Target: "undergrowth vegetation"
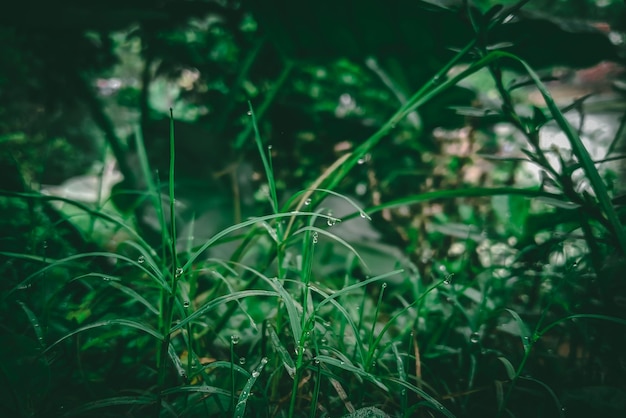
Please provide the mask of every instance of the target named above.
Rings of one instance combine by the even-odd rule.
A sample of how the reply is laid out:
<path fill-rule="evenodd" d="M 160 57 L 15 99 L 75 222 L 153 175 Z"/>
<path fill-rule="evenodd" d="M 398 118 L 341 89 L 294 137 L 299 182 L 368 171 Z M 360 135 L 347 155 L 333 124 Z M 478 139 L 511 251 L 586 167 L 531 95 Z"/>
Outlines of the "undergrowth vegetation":
<path fill-rule="evenodd" d="M 170 116 L 168 171 L 166 176 L 152 168 L 140 129 L 134 135 L 140 173 L 147 189 L 132 196 L 133 208 L 124 215 L 108 202 L 93 207 L 68 198 L 24 191 L 0 191 L 3 205 L 15 212 L 16 229 L 30 238 L 24 252 L 2 251 L 0 379 L 0 404 L 7 416 L 120 417 L 247 417 L 413 417 L 530 417 L 581 416 L 601 403 L 600 387 L 623 387 L 626 339 L 623 272 L 626 267 L 625 214 L 600 162 L 593 159 L 566 115 L 577 106 L 558 107 L 538 74 L 520 57 L 481 45 L 479 36 L 516 11 L 495 9 L 476 18 L 477 37 L 462 49 L 367 139 L 343 154 L 295 194 L 281 187 L 273 147 L 264 140 L 253 105 L 248 106 L 242 142 L 252 134 L 263 171 L 260 192 L 266 212 L 232 224 L 197 244 L 201 230 L 178 231 L 176 114 Z M 449 89 L 478 74 L 488 78 L 498 93 L 499 109 L 458 109 L 459 113 L 487 119 L 497 115 L 525 139 L 521 157 L 489 160 L 496 165 L 531 163 L 543 174 L 542 183 L 523 188 L 514 179 L 503 184 L 469 186 L 452 182 L 450 187 L 403 195 L 364 206 L 341 189 L 349 177 L 376 157 L 378 144 L 405 121 Z M 365 255 L 362 245 L 341 233 L 344 224 L 368 225 L 375 216 L 398 221 L 398 234 L 405 239 L 407 257 L 381 251 L 377 258 Z M 119 241 L 114 247 L 72 248 L 72 233 L 59 227 L 67 223 L 80 238 L 105 230 Z M 568 149 L 544 149 L 539 142 L 543 127 L 556 125 L 567 138 Z M 519 88 L 530 86 L 539 91 L 547 106 L 520 108 L 513 97 Z M 144 236 L 140 214 L 148 208 L 156 215 L 158 237 Z M 414 211 L 438 220 L 429 227 L 403 220 L 420 218 Z M 332 198 L 348 209 L 339 215 L 328 206 Z M 43 207 L 50 202 L 63 205 L 56 215 Z M 459 158 L 448 161 L 450 172 L 466 163 Z M 510 67 L 524 73 L 523 80 L 507 76 Z M 380 272 L 379 258 L 387 258 L 388 271 Z M 604 416 L 617 416 L 612 404 L 607 404 Z"/>

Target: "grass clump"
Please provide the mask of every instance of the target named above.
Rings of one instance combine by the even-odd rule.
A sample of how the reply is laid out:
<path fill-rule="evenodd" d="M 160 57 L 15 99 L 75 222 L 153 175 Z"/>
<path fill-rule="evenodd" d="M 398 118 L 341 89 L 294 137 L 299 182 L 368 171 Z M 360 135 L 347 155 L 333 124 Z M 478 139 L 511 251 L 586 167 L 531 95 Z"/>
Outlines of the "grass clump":
<path fill-rule="evenodd" d="M 2 251 L 4 280 L 0 304 L 3 321 L 2 378 L 7 388 L 0 397 L 2 408 L 12 416 L 294 416 L 565 416 L 565 402 L 574 396 L 563 387 L 563 378 L 584 378 L 591 360 L 610 363 L 612 356 L 588 351 L 592 340 L 614 347 L 621 340 L 615 335 L 626 323 L 618 305 L 607 304 L 624 261 L 626 242 L 621 211 L 575 129 L 552 99 L 539 76 L 521 58 L 481 46 L 478 35 L 388 119 L 376 133 L 332 164 L 303 191 L 282 197 L 273 165 L 271 147 L 263 143 L 253 107 L 248 107 L 249 125 L 240 139 L 252 132 L 264 170 L 268 213 L 233 224 L 193 247 L 193 237 L 180 235 L 177 228 L 175 131 L 173 114 L 170 119 L 169 170 L 165 186 L 149 165 L 141 134 L 136 135 L 140 169 L 147 188 L 136 201 L 138 208 L 149 205 L 156 214 L 159 235 L 156 242 L 137 232 L 140 222 L 62 198 L 28 193 L 3 192 L 3 204 L 30 206 L 33 219 L 40 219 L 42 205 L 53 199 L 74 207 L 83 216 L 127 237 L 114 251 L 48 248 L 62 240 L 51 233 L 68 218 L 34 230 L 31 245 L 23 251 Z M 339 192 L 342 183 L 406 117 L 459 82 L 480 71 L 487 71 L 500 96 L 499 118 L 515 127 L 526 138 L 525 161 L 537 165 L 549 180 L 539 187 L 522 188 L 514 185 L 433 190 L 363 207 Z M 435 243 L 462 244 L 461 256 L 426 257 L 421 263 L 399 258 L 394 269 L 376 275 L 358 246 L 338 233 L 341 224 L 427 203 L 451 202 L 462 206 L 454 216 L 441 216 L 431 231 L 407 228 L 407 236 L 425 234 Z M 504 63 L 519 66 L 546 100 L 546 109 L 533 108 L 532 117 L 518 112 L 511 95 L 516 86 L 506 84 Z M 538 139 L 541 129 L 550 122 L 559 126 L 569 141 L 571 156 L 554 165 Z M 513 243 L 495 228 L 486 232 L 468 225 L 480 221 L 479 200 L 493 203 L 488 215 L 517 219 L 522 227 L 503 229 L 516 232 Z M 329 196 L 343 201 L 352 212 L 338 217 L 323 207 Z M 488 12 L 476 32 L 480 33 L 500 23 L 508 13 Z M 328 250 L 342 254 L 340 265 L 327 273 L 323 265 Z M 229 258 L 213 257 L 212 250 L 226 243 L 232 246 Z M 452 76 L 450 70 L 472 52 L 476 59 Z M 559 370 L 552 374 L 543 372 L 548 366 Z M 588 184 L 573 174 L 582 173 Z"/>

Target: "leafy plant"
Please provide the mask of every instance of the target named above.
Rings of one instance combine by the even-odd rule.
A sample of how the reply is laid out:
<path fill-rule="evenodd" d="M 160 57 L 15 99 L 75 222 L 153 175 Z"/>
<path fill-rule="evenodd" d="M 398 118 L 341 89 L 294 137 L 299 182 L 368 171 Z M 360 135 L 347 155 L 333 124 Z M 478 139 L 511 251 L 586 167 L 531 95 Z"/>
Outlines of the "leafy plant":
<path fill-rule="evenodd" d="M 157 239 L 143 235 L 141 210 L 124 219 L 110 204 L 90 206 L 64 198 L 19 191 L 2 191 L 2 203 L 20 209 L 19 225 L 32 223 L 30 242 L 22 251 L 3 248 L 5 281 L 0 302 L 3 340 L 0 373 L 6 388 L 0 398 L 2 410 L 12 416 L 351 416 L 563 416 L 566 401 L 574 397 L 566 381 L 586 378 L 587 369 L 621 359 L 623 312 L 613 298 L 623 293 L 618 278 L 626 253 L 623 217 L 598 167 L 565 115 L 576 106 L 558 108 L 538 74 L 522 59 L 488 42 L 489 34 L 525 2 L 503 9 L 497 6 L 482 13 L 466 8 L 475 37 L 412 95 L 404 94 L 402 83 L 371 62 L 391 94 L 400 99 L 400 108 L 373 128 L 368 139 L 348 149 L 294 194 L 284 184 L 274 147 L 264 143 L 261 117 L 289 80 L 295 64 L 290 60 L 257 112 L 251 103 L 234 149 L 244 149 L 251 134 L 263 172 L 257 195 L 267 212 L 235 222 L 196 245 L 193 228 L 181 235 L 177 201 L 179 157 L 173 113 L 169 117 L 168 174 L 162 178 L 151 164 L 140 128 L 135 135 L 139 174 L 146 187 L 133 202 L 139 208 L 150 207 L 155 214 Z M 441 156 L 446 171 L 437 188 L 433 173 L 404 172 L 396 166 L 379 182 L 381 171 L 374 161 L 383 151 L 383 140 L 406 128 L 406 132 L 416 129 L 417 112 L 462 82 L 479 75 L 486 76 L 500 96 L 492 110 L 456 107 L 455 111 L 488 123 L 508 122 L 526 139 L 521 158 L 495 160 L 506 171 L 530 162 L 544 174 L 544 183 L 522 188 L 515 183 L 473 184 L 454 175 L 470 163 L 463 154 Z M 389 271 L 376 275 L 359 242 L 345 238 L 339 228 L 348 223 L 402 219 L 408 211 L 411 220 L 391 226 L 408 249 Z M 521 84 L 508 82 L 509 67 L 520 68 L 543 97 L 547 107 L 522 110 L 512 96 Z M 364 208 L 344 192 L 348 178 L 366 167 L 373 202 Z M 118 231 L 124 240 L 115 249 L 81 248 L 81 238 L 97 227 Z M 567 136 L 571 154 L 542 148 L 540 132 L 552 122 Z M 74 249 L 53 232 L 78 223 L 79 216 L 90 220 Z M 399 197 L 392 184 L 402 176 L 424 179 L 424 186 Z M 61 202 L 76 209 L 64 218 L 46 219 L 47 202 Z M 351 213 L 339 216 L 327 208 L 331 199 L 340 200 Z M 236 83 L 242 86 L 259 50 L 255 50 Z M 617 383 L 624 373 L 613 371 L 608 379 Z M 216 257 L 214 251 L 220 246 L 228 256 Z M 340 255 L 330 270 L 330 253 Z M 436 151 L 420 147 L 420 156 Z M 605 352 L 592 348 L 598 342 Z"/>

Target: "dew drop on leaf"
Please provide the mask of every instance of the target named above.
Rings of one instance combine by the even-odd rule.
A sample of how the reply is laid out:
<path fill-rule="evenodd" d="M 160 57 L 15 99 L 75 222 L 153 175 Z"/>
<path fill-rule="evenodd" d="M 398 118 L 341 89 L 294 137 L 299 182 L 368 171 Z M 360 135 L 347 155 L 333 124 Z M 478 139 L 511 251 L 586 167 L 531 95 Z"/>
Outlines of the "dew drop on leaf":
<path fill-rule="evenodd" d="M 143 256 L 139 256 L 138 258 L 138 262 L 139 264 L 143 264 L 145 261 L 145 257 Z"/>
<path fill-rule="evenodd" d="M 232 335 L 231 338 L 231 343 L 234 345 L 238 344 L 240 340 L 240 339 L 239 335 Z"/>

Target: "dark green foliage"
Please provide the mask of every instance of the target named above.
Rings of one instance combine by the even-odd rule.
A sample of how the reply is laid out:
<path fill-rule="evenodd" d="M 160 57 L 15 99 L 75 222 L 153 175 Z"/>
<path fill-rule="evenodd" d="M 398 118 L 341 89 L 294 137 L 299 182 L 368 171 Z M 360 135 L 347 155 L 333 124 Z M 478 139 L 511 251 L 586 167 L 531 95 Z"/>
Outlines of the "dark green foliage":
<path fill-rule="evenodd" d="M 619 48 L 591 25 L 508 5 L 408 1 L 225 1 L 130 1 L 30 1 L 12 4 L 0 17 L 0 169 L 0 415 L 21 417 L 90 416 L 431 417 L 489 417 L 618 416 L 624 405 L 624 355 L 626 239 L 619 170 L 619 128 L 602 162 L 593 157 L 588 131 L 573 128 L 574 116 L 593 117 L 586 98 L 557 104 L 544 86 L 553 66 L 586 67 L 605 60 L 620 61 Z M 89 180 L 86 199 L 62 197 L 79 180 Z M 546 147 L 543 137 L 549 128 L 563 133 L 564 143 Z M 125 177 L 112 180 L 108 171 L 114 166 Z M 544 101 L 527 98 L 531 87 Z M 539 178 L 524 179 L 534 166 Z"/>

